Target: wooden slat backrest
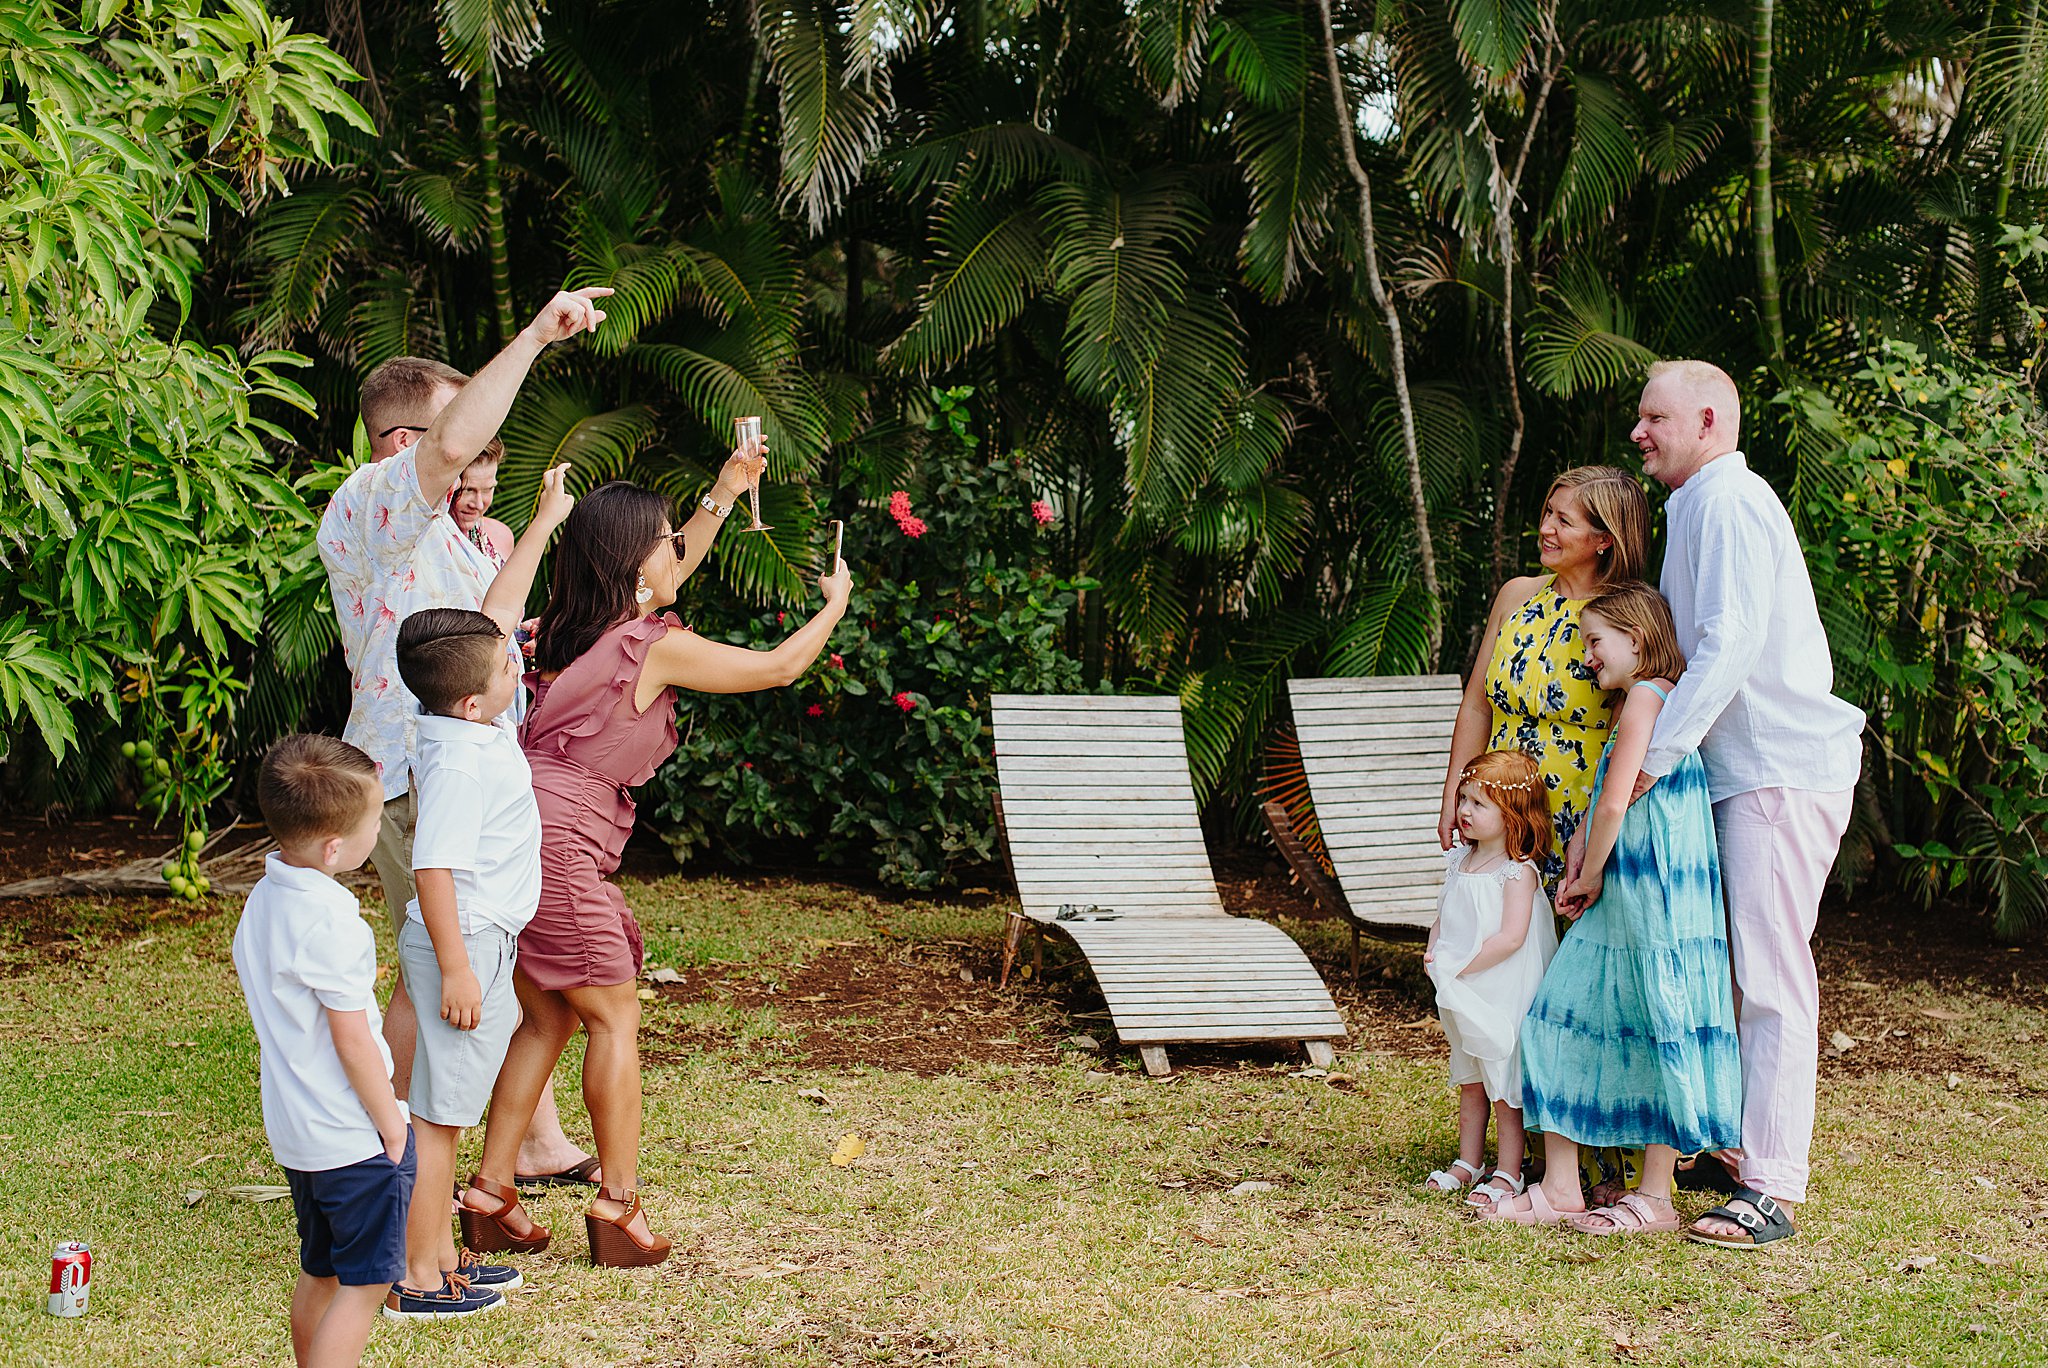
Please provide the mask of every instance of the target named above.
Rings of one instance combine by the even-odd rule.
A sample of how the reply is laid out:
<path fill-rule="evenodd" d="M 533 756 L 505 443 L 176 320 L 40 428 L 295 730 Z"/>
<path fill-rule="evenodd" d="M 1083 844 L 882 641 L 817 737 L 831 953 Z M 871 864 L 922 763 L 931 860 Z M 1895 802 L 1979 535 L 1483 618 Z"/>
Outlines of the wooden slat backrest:
<path fill-rule="evenodd" d="M 1426 926 L 1434 917 L 1445 863 L 1435 833 L 1462 681 L 1454 675 L 1431 675 L 1289 680 L 1295 725 L 1320 831 L 1352 914 L 1364 921 Z"/>
<path fill-rule="evenodd" d="M 1040 919 L 1050 918 L 1061 904 L 1097 904 L 1129 917 L 1224 914 L 1204 844 L 1188 766 L 1179 702 L 1175 697 L 1004 695 L 992 699 L 992 724 L 1007 839 L 1024 912 Z"/>

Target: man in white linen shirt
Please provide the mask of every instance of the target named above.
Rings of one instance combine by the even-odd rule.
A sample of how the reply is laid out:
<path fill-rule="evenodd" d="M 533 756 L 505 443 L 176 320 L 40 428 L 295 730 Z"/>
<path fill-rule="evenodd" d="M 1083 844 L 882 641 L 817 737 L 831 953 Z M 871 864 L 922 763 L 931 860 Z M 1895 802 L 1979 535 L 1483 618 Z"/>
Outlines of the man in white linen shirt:
<path fill-rule="evenodd" d="M 448 499 L 464 468 L 494 438 L 535 359 L 549 345 L 596 326 L 605 316 L 594 301 L 612 293 L 607 288 L 558 293 L 524 330 L 472 379 L 441 363 L 410 357 L 383 363 L 363 383 L 362 410 L 373 458 L 338 487 L 322 517 L 317 544 L 329 581 L 351 684 L 351 711 L 343 736 L 377 762 L 386 803 L 380 838 L 372 855 L 396 931 L 414 894 L 411 871 L 412 799 L 406 758 L 412 745 L 419 705 L 397 674 L 396 641 L 399 626 L 411 612 L 430 607 L 479 608 L 498 569 L 455 525 Z M 519 1173 L 597 1182 L 596 1162 L 571 1144 L 561 1130 L 550 1087 L 544 1094 L 519 1156 Z M 394 1085 L 400 1097 L 408 1095 L 417 1028 L 415 1010 L 401 980 L 384 1016 L 384 1034 L 395 1059 Z"/>
<path fill-rule="evenodd" d="M 1721 368 L 1692 359 L 1652 366 L 1632 433 L 1648 474 L 1674 490 L 1666 505 L 1667 545 L 1661 580 L 1688 664 L 1657 723 L 1638 793 L 1697 748 L 1709 779 L 1728 914 L 1744 1092 L 1741 1149 L 1724 1156 L 1738 1169 L 1741 1191 L 1687 1229 L 1689 1239 L 1750 1248 L 1795 1234 L 1788 1207 L 1806 1200 L 1817 1081 L 1819 984 L 1810 944 L 1823 887 L 1838 851 L 1861 766 L 1862 712 L 1832 694 L 1832 662 L 1801 547 L 1782 502 L 1739 451 L 1740 403 L 1734 383 Z"/>

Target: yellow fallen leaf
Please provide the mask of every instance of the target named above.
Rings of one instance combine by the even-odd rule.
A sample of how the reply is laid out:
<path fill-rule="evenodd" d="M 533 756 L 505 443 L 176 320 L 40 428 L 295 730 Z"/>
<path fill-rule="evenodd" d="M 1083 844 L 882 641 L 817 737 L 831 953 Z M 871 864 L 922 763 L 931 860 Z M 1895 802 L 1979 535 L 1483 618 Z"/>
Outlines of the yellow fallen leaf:
<path fill-rule="evenodd" d="M 835 1166 L 848 1167 L 865 1154 L 866 1148 L 864 1140 L 857 1133 L 848 1133 L 839 1140 L 831 1156 L 831 1161 Z"/>
<path fill-rule="evenodd" d="M 639 999 L 645 1001 L 652 1001 L 656 999 L 658 995 L 655 991 L 649 988 L 640 988 L 637 993 Z"/>

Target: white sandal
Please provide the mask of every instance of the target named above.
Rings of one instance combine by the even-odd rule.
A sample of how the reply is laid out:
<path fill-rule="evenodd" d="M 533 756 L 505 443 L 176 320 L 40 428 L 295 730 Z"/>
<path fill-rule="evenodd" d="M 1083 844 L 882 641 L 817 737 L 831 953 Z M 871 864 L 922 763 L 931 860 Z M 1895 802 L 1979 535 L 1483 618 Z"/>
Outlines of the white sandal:
<path fill-rule="evenodd" d="M 1421 1186 L 1428 1191 L 1443 1193 L 1453 1193 L 1465 1190 L 1482 1177 L 1483 1169 L 1460 1158 L 1452 1161 L 1450 1169 L 1463 1169 L 1468 1176 L 1462 1177 L 1448 1170 L 1433 1170 Z"/>
<path fill-rule="evenodd" d="M 1513 1177 L 1497 1169 L 1482 1183 L 1474 1186 L 1466 1197 L 1466 1204 L 1476 1210 L 1486 1210 L 1503 1201 L 1510 1201 L 1523 1194 L 1527 1187 L 1526 1179 Z M 1495 1184 L 1506 1184 L 1506 1190 L 1496 1187 Z"/>

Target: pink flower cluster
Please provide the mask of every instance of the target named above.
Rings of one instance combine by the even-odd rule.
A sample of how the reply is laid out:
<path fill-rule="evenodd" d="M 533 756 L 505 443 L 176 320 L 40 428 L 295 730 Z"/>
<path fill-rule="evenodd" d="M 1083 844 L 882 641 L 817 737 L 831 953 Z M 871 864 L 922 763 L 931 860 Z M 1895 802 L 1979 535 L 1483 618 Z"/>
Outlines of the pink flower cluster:
<path fill-rule="evenodd" d="M 829 655 L 829 663 L 831 668 L 844 671 L 845 667 L 845 663 L 842 655 L 836 652 Z"/>
<path fill-rule="evenodd" d="M 813 703 L 806 708 L 806 715 L 813 718 L 818 718 L 824 716 L 824 708 L 819 704 Z"/>
<path fill-rule="evenodd" d="M 895 694 L 892 701 L 903 712 L 907 714 L 912 713 L 916 710 L 917 704 L 915 699 L 908 691 Z"/>
<path fill-rule="evenodd" d="M 913 538 L 921 537 L 928 529 L 926 523 L 912 513 L 909 494 L 903 490 L 896 490 L 891 493 L 888 511 L 904 535 Z"/>
<path fill-rule="evenodd" d="M 1050 503 L 1044 500 L 1034 500 L 1030 506 L 1030 513 L 1034 520 L 1041 526 L 1049 525 L 1055 521 L 1055 515 Z"/>

